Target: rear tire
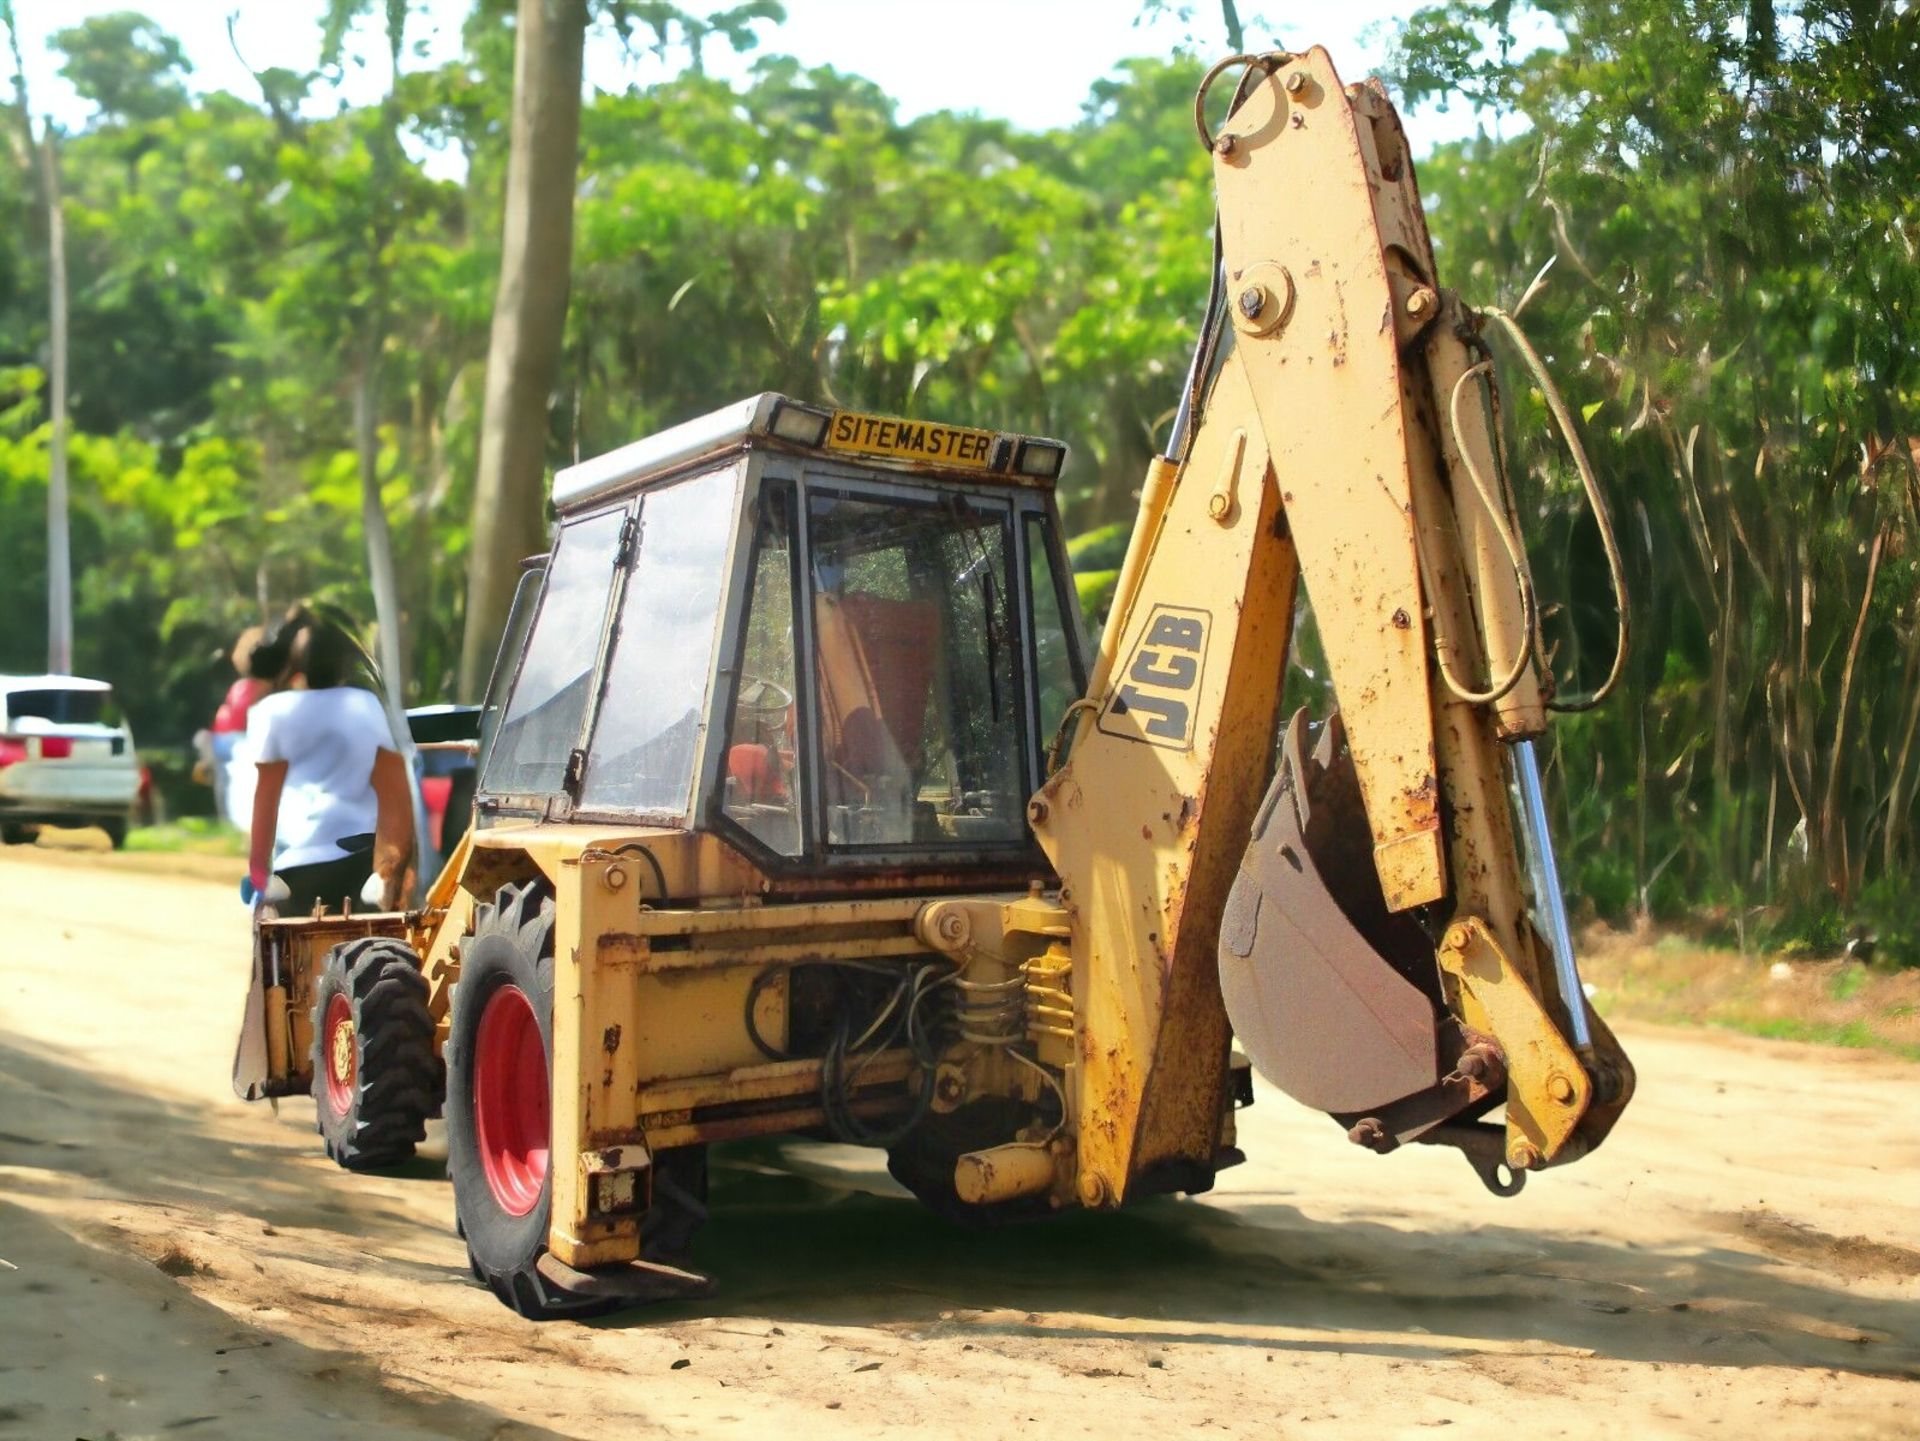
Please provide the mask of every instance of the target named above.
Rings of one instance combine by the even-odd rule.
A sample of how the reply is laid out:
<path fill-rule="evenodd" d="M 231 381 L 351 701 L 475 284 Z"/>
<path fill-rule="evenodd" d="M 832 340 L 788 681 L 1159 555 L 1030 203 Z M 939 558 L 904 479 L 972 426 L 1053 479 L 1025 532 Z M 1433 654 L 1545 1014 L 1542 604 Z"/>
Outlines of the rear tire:
<path fill-rule="evenodd" d="M 100 827 L 105 833 L 112 849 L 119 850 L 124 847 L 128 833 L 128 822 L 124 817 L 100 821 Z"/>
<path fill-rule="evenodd" d="M 551 1213 L 550 1142 L 554 900 L 536 884 L 502 887 L 494 904 L 477 906 L 471 937 L 462 944 L 461 977 L 454 995 L 447 1046 L 446 1126 L 459 1234 L 466 1240 L 469 1269 L 504 1305 L 530 1319 L 588 1318 L 620 1308 L 620 1300 L 576 1297 L 556 1288 L 536 1268 L 547 1247 Z M 642 1254 L 646 1259 L 679 1266 L 685 1262 L 693 1236 L 706 1219 L 707 1167 L 704 1145 L 658 1151 L 653 1158 L 651 1202 L 641 1224 Z"/>
<path fill-rule="evenodd" d="M 394 1166 L 410 1159 L 425 1134 L 425 1119 L 436 1111 L 442 1086 L 442 1067 L 433 1053 L 434 1024 L 428 1009 L 428 985 L 413 951 L 397 939 L 372 936 L 334 946 L 323 962 L 313 1006 L 312 1092 L 316 1103 L 317 1128 L 330 1158 L 347 1170 L 361 1171 Z"/>
<path fill-rule="evenodd" d="M 582 1318 L 612 1311 L 618 1303 L 603 1299 L 576 1299 L 552 1286 L 536 1267 L 547 1246 L 551 1207 L 549 1164 L 554 901 L 534 884 L 501 887 L 493 904 L 476 906 L 472 936 L 462 944 L 461 977 L 455 989 L 446 1048 L 448 1165 L 471 1271 L 509 1308 L 530 1319 Z"/>
<path fill-rule="evenodd" d="M 0 822 L 0 844 L 10 845 L 20 845 L 31 844 L 37 837 L 37 827 L 24 822 Z"/>

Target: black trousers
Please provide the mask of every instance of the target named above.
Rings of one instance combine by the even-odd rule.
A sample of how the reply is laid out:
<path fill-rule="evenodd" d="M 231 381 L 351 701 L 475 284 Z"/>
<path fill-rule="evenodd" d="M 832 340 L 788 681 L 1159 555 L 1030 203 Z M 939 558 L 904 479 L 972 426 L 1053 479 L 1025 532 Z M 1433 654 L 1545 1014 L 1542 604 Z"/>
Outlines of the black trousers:
<path fill-rule="evenodd" d="M 288 899 L 277 906 L 279 914 L 291 918 L 310 914 L 317 899 L 329 913 L 339 913 L 352 904 L 358 905 L 360 893 L 369 875 L 372 859 L 370 838 L 365 850 L 353 850 L 337 859 L 302 866 L 280 869 L 275 872 L 287 885 L 290 893 Z"/>

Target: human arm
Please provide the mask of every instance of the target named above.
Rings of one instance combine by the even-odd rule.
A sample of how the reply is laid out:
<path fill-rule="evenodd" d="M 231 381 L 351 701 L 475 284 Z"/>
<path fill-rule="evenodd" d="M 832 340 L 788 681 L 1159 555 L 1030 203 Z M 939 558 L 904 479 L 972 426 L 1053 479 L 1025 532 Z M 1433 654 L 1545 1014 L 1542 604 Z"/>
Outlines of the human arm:
<path fill-rule="evenodd" d="M 271 863 L 278 819 L 279 806 L 289 767 L 286 760 L 260 762 L 257 767 L 258 775 L 254 796 L 250 836 L 248 878 L 256 894 L 264 891 L 271 873 Z"/>
<path fill-rule="evenodd" d="M 412 791 L 405 761 L 397 752 L 383 747 L 376 752 L 371 778 L 377 809 L 373 863 L 373 872 L 383 881 L 382 908 L 392 910 L 402 902 L 406 874 L 414 845 Z"/>

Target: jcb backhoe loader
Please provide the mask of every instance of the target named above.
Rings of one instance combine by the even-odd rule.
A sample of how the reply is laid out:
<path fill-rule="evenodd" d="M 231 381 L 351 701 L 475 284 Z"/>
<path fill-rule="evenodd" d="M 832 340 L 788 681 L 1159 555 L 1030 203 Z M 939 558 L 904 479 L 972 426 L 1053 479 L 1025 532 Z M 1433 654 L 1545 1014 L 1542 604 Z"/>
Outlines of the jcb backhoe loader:
<path fill-rule="evenodd" d="M 1497 455 L 1498 421 L 1481 318 L 1439 285 L 1399 119 L 1377 85 L 1344 88 L 1317 50 L 1229 61 L 1238 86 L 1217 129 L 1195 108 L 1217 177 L 1219 253 L 1212 300 L 1166 456 L 1152 461 L 1099 649 L 1085 655 L 1052 492 L 1065 447 L 1036 437 L 823 409 L 767 393 L 559 473 L 553 552 L 526 575 L 488 697 L 476 823 L 417 911 L 279 918 L 262 924 L 238 1087 L 250 1097 L 313 1090 L 330 1152 L 353 1168 L 399 1160 L 443 1102 L 457 1209 L 476 1278 L 530 1317 L 705 1290 L 686 1250 L 702 1208 L 709 1143 L 781 1132 L 884 1146 L 895 1177 L 945 1215 L 985 1222 L 1208 1188 L 1236 1160 L 1234 1108 L 1252 1099 L 1247 1064 L 1378 1152 L 1416 1141 L 1456 1146 L 1497 1193 L 1597 1146 L 1631 1097 L 1633 1070 L 1583 996 L 1566 933 L 1532 748 L 1551 707 L 1515 510 Z M 1338 696 L 1338 715 L 1279 723 L 1298 585 L 1306 584 Z"/>

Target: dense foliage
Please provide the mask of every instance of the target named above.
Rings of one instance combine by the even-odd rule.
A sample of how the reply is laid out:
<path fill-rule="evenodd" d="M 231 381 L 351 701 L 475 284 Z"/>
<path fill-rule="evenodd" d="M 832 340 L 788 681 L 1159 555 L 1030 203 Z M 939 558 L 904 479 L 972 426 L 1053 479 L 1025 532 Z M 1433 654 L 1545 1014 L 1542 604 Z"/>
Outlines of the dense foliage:
<path fill-rule="evenodd" d="M 1916 729 L 1920 723 L 1920 356 L 1913 343 L 1920 296 L 1920 15 L 1910 6 L 1809 0 L 1791 7 L 1723 0 L 1557 0 L 1539 7 L 1564 36 L 1556 46 L 1520 56 L 1511 41 L 1517 6 L 1465 0 L 1421 11 L 1402 36 L 1401 81 L 1409 100 L 1462 94 L 1505 113 L 1508 137 L 1448 146 L 1420 167 L 1444 276 L 1473 302 L 1517 304 L 1544 262 L 1553 264 L 1522 318 L 1585 421 L 1585 438 L 1619 511 L 1635 599 L 1636 649 L 1618 701 L 1558 728 L 1567 839 L 1579 888 L 1607 913 L 1713 903 L 1734 930 L 1782 916 L 1827 932 L 1859 912 L 1888 935 L 1914 931 Z M 1513 445 L 1529 477 L 1536 573 L 1559 609 L 1548 625 L 1560 673 L 1582 688 L 1604 675 L 1613 629 L 1595 540 L 1537 395 L 1516 407 Z"/>
<path fill-rule="evenodd" d="M 370 617 L 351 412 L 371 291 L 381 291 L 379 474 L 398 558 L 414 696 L 445 696 L 457 656 L 479 394 L 493 293 L 512 63 L 511 18 L 487 6 L 461 63 L 401 76 L 394 92 L 402 153 L 391 177 L 375 174 L 390 116 L 371 106 L 311 120 L 298 100 L 325 77 L 264 73 L 259 96 L 190 95 L 176 48 L 148 22 L 94 21 L 60 35 L 72 81 L 99 107 L 88 127 L 60 143 L 73 285 L 77 668 L 119 680 L 142 735 L 169 744 L 205 721 L 223 643 L 263 612 L 313 593 Z M 1185 117 L 1199 67 L 1186 59 L 1133 61 L 1095 90 L 1077 127 L 1038 135 L 971 114 L 897 121 L 892 101 L 867 81 L 771 56 L 736 88 L 690 68 L 662 86 L 591 97 L 583 117 L 573 301 L 550 438 L 553 463 L 600 451 L 760 388 L 853 405 L 1059 434 L 1075 444 L 1067 504 L 1082 522 L 1121 518 L 1170 404 L 1204 290 L 1210 208 L 1206 166 Z M 44 489 L 45 236 L 29 171 L 0 165 L 0 564 L 0 669 L 41 665 Z"/>
<path fill-rule="evenodd" d="M 1397 82 L 1404 102 L 1481 105 L 1500 133 L 1445 147 L 1420 163 L 1444 278 L 1473 302 L 1515 304 L 1574 405 L 1628 540 L 1636 645 L 1620 696 L 1608 709 L 1562 723 L 1554 752 L 1572 882 L 1603 914 L 1712 906 L 1735 929 L 1785 916 L 1831 928 L 1865 913 L 1889 936 L 1920 934 L 1901 899 L 1916 889 L 1920 713 L 1920 362 L 1912 338 L 1920 287 L 1920 12 L 1891 3 L 1551 0 L 1523 25 L 1513 0 L 1458 0 L 1419 12 L 1401 34 Z M 73 287 L 78 668 L 118 680 L 147 739 L 172 743 L 203 721 L 221 674 L 215 651 L 243 625 L 300 594 L 322 594 L 369 615 L 352 410 L 368 334 L 378 341 L 378 477 L 398 556 L 413 695 L 444 696 L 457 659 L 480 387 L 494 290 L 512 66 L 511 6 L 484 0 L 459 63 L 398 76 L 389 104 L 316 115 L 328 74 L 262 73 L 257 95 L 194 94 L 172 41 L 138 16 L 87 21 L 57 39 L 94 118 L 60 143 Z M 1105 595 L 1143 465 L 1169 417 L 1205 289 L 1211 196 L 1189 114 L 1199 64 L 1182 57 L 1129 61 L 1093 91 L 1077 126 L 1037 135 L 979 115 L 941 113 L 906 122 L 870 82 L 772 55 L 734 85 L 701 73 L 589 100 L 582 118 L 573 293 L 548 451 L 561 464 L 756 390 L 1060 435 L 1075 447 L 1063 494 L 1090 602 Z M 29 169 L 0 163 L 0 669 L 41 662 L 46 238 Z M 1599 551 L 1541 399 L 1511 367 L 1509 416 L 1555 667 L 1570 691 L 1604 675 L 1614 631 Z M 1526 53 L 1512 38 L 1545 17 L 1556 40 Z M 747 32 L 774 7 L 726 11 Z M 697 43 L 661 24 L 659 45 Z"/>

